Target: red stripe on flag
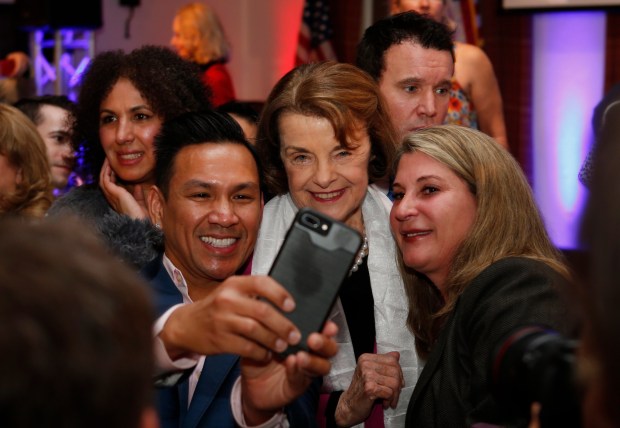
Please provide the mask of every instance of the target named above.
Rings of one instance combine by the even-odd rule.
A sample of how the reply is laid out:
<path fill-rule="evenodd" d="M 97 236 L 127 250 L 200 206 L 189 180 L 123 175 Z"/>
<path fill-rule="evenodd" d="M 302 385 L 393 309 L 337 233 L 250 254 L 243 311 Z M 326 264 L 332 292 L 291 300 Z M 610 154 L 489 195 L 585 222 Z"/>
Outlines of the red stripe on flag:
<path fill-rule="evenodd" d="M 329 9 L 325 0 L 305 0 L 302 22 L 298 39 L 298 43 L 295 61 L 296 66 L 306 63 L 327 60 L 336 60 L 336 56 L 331 43 L 330 39 L 332 32 L 328 14 Z"/>

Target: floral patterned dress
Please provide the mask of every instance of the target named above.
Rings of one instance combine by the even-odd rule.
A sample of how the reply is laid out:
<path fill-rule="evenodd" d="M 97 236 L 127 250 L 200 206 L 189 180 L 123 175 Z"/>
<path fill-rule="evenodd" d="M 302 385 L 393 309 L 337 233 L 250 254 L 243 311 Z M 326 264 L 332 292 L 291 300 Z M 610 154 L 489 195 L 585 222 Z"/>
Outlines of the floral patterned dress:
<path fill-rule="evenodd" d="M 451 82 L 450 97 L 448 112 L 444 123 L 464 126 L 475 129 L 478 129 L 478 120 L 476 111 L 473 103 L 469 98 L 463 87 L 453 78 Z"/>

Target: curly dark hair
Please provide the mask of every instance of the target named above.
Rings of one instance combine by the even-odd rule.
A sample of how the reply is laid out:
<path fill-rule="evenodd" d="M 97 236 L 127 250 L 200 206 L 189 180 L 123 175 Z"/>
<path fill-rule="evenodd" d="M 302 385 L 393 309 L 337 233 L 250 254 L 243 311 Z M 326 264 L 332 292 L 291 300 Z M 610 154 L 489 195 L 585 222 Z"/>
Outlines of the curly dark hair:
<path fill-rule="evenodd" d="M 99 139 L 99 115 L 101 103 L 110 92 L 117 81 L 122 78 L 128 79 L 136 88 L 154 111 L 163 121 L 176 117 L 185 112 L 198 111 L 211 107 L 210 90 L 200 81 L 200 70 L 196 65 L 181 58 L 168 48 L 153 46 L 145 46 L 126 53 L 120 50 L 104 52 L 96 56 L 82 76 L 75 126 L 75 134 L 81 143 L 83 151 L 84 169 L 88 171 L 91 179 L 97 180 L 105 155 Z"/>

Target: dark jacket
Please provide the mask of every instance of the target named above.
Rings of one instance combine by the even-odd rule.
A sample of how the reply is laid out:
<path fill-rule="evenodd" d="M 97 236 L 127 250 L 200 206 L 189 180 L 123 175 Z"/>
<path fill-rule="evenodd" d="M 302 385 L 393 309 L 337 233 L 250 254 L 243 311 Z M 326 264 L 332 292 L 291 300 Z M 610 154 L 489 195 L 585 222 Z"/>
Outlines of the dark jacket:
<path fill-rule="evenodd" d="M 491 365 L 497 346 L 518 327 L 535 324 L 547 326 L 566 334 L 574 333 L 574 324 L 565 303 L 558 292 L 566 288 L 566 280 L 546 264 L 526 258 L 507 258 L 494 263 L 478 275 L 462 294 L 431 352 L 414 390 L 407 410 L 406 427 L 464 427 L 480 422 L 502 425 L 504 416 L 490 391 Z"/>

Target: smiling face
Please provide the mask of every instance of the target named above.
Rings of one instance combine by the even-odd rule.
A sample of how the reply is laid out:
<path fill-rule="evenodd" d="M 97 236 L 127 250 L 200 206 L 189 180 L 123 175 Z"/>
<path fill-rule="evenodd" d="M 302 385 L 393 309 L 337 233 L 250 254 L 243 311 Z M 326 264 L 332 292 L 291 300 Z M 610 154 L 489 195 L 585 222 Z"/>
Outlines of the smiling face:
<path fill-rule="evenodd" d="M 52 184 L 54 188 L 61 189 L 66 186 L 74 164 L 74 154 L 71 142 L 71 124 L 69 120 L 69 112 L 57 106 L 43 104 L 40 109 L 41 122 L 36 126 L 39 133 L 45 143 L 47 153 L 51 166 L 51 172 Z"/>
<path fill-rule="evenodd" d="M 405 265 L 425 275 L 444 293 L 443 286 L 452 262 L 458 248 L 468 235 L 474 222 L 477 209 L 476 199 L 470 190 L 468 184 L 445 165 L 427 155 L 420 152 L 403 154 L 399 162 L 393 188 L 395 198 L 390 217 L 392 232 L 401 251 Z"/>
<path fill-rule="evenodd" d="M 162 121 L 155 113 L 140 93 L 130 81 L 122 78 L 117 81 L 108 95 L 102 102 L 100 107 L 99 136 L 104 151 L 112 169 L 121 180 L 129 184 L 152 184 L 154 180 L 153 171 L 155 165 L 154 144 L 154 139 L 161 127 Z"/>
<path fill-rule="evenodd" d="M 406 41 L 400 44 L 393 45 L 385 52 L 384 57 L 385 68 L 379 79 L 380 90 L 387 103 L 393 125 L 401 138 L 410 132 L 420 128 L 443 123 L 449 106 L 449 99 L 450 81 L 454 71 L 454 64 L 450 52 L 424 48 L 418 44 L 410 41 Z"/>
<path fill-rule="evenodd" d="M 207 285 L 220 282 L 237 272 L 249 258 L 254 247 L 261 218 L 262 201 L 257 166 L 250 152 L 243 145 L 230 143 L 205 143 L 191 145 L 181 149 L 175 158 L 167 198 L 154 188 L 149 196 L 150 213 L 153 221 L 161 224 L 165 239 L 165 252 L 175 266 L 179 268 L 190 285 L 194 284 Z"/>
<path fill-rule="evenodd" d="M 360 129 L 356 138 L 349 142 L 350 148 L 346 148 L 336 138 L 331 124 L 327 119 L 293 113 L 284 113 L 279 120 L 279 130 L 281 145 L 281 156 L 288 179 L 289 191 L 294 202 L 298 208 L 309 207 L 343 222 L 360 231 L 363 229 L 361 207 L 368 188 L 368 166 L 371 153 L 371 142 L 365 129 Z"/>

